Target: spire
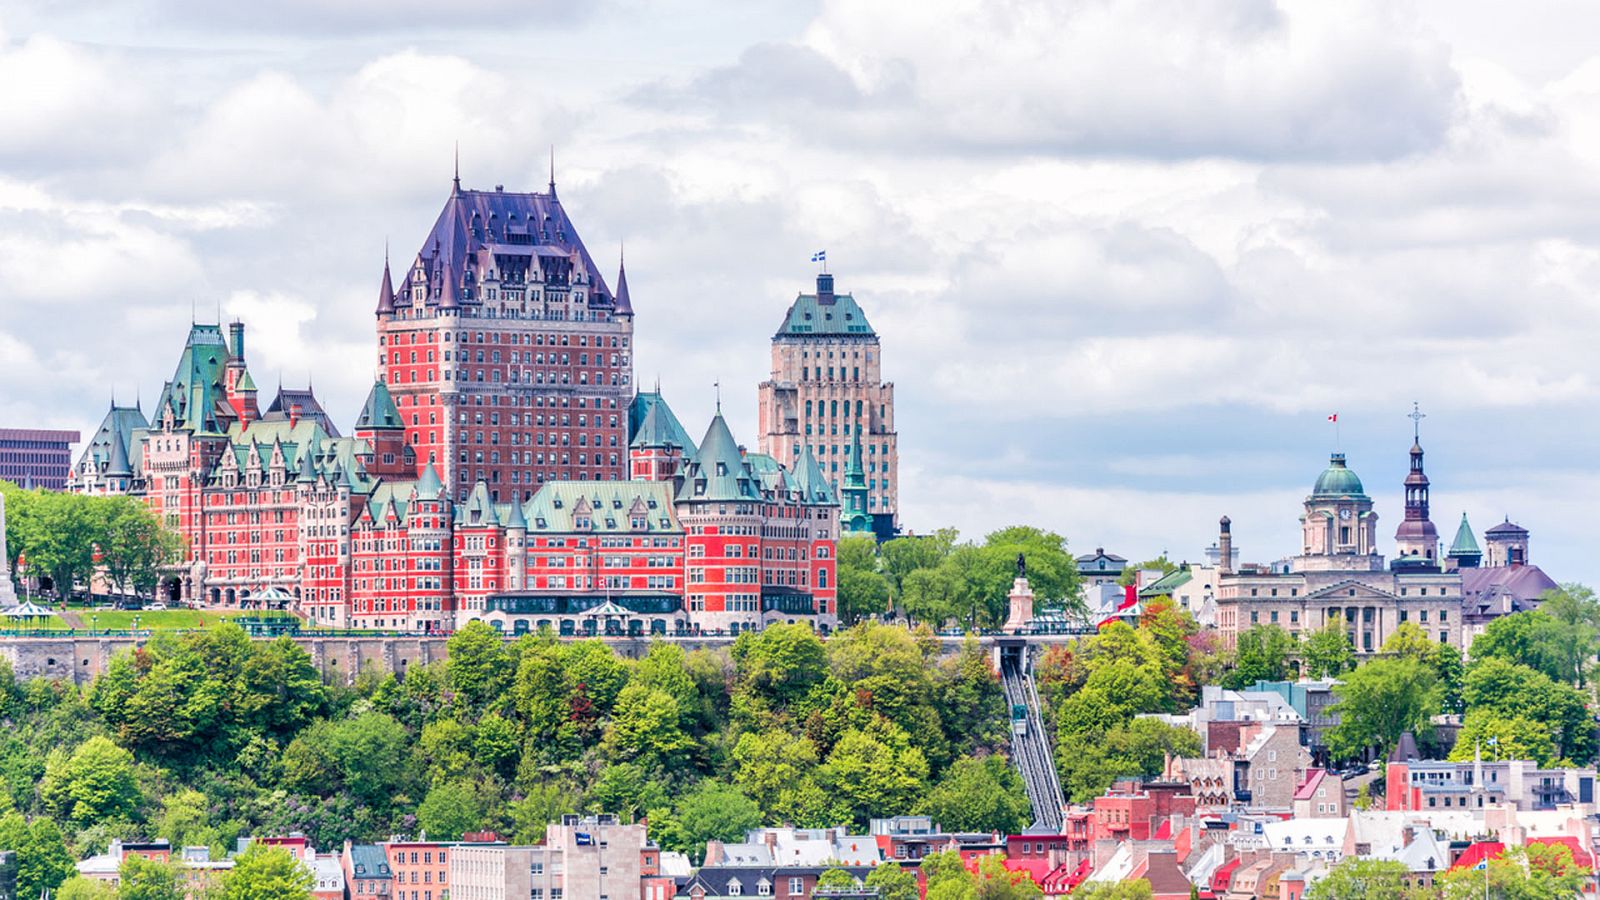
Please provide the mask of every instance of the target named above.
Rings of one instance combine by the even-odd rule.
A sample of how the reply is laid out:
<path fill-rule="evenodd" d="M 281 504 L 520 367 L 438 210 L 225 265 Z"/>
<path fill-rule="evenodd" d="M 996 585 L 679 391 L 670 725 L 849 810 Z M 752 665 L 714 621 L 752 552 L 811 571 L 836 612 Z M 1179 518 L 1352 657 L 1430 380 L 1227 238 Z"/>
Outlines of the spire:
<path fill-rule="evenodd" d="M 846 462 L 845 475 L 846 485 L 850 486 L 856 481 L 865 482 L 865 474 L 860 436 L 860 426 L 858 425 L 854 430 L 853 436 Z"/>
<path fill-rule="evenodd" d="M 296 482 L 310 484 L 316 482 L 316 471 L 314 461 L 314 449 L 309 441 L 301 445 L 300 461 Z"/>
<path fill-rule="evenodd" d="M 549 195 L 552 199 L 556 198 L 555 170 L 554 157 L 554 145 L 552 144 L 550 148 L 550 174 L 548 188 Z"/>
<path fill-rule="evenodd" d="M 105 474 L 109 476 L 118 476 L 129 477 L 133 474 L 126 448 L 121 435 L 113 434 L 111 441 L 110 456 Z"/>
<path fill-rule="evenodd" d="M 510 513 L 506 523 L 508 529 L 526 531 L 528 527 L 526 518 L 522 508 L 522 503 L 516 500 L 514 496 L 510 505 Z"/>
<path fill-rule="evenodd" d="M 436 500 L 441 498 L 443 493 L 443 483 L 431 460 L 426 465 L 417 483 L 416 488 L 419 500 Z"/>
<path fill-rule="evenodd" d="M 384 382 L 375 381 L 356 424 L 356 430 L 397 429 L 403 428 L 403 421 Z"/>
<path fill-rule="evenodd" d="M 1463 568 L 1476 566 L 1481 559 L 1482 552 L 1468 520 L 1467 514 L 1463 512 L 1459 526 L 1448 553 L 1449 557 L 1455 559 Z"/>
<path fill-rule="evenodd" d="M 461 186 L 459 172 L 459 139 L 454 144 L 454 169 L 452 195 L 457 197 L 461 192 Z"/>
<path fill-rule="evenodd" d="M 377 314 L 381 315 L 394 312 L 394 292 L 391 275 L 388 249 L 386 241 L 383 273 L 379 299 L 377 307 Z"/>
<path fill-rule="evenodd" d="M 619 250 L 619 273 L 614 307 L 617 314 L 629 314 L 633 313 L 625 269 L 625 248 Z"/>

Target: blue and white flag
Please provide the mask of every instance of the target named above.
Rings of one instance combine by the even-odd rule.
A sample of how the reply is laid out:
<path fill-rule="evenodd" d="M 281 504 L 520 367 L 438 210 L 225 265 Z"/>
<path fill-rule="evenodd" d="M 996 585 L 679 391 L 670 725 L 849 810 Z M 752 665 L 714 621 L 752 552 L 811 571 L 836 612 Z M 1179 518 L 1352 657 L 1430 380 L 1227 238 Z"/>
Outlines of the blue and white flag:
<path fill-rule="evenodd" d="M 582 832 L 575 832 L 575 844 L 578 846 L 591 846 L 593 843 L 592 835 Z"/>
<path fill-rule="evenodd" d="M 811 258 L 811 262 L 822 262 L 826 261 L 826 251 L 816 251 Z"/>
<path fill-rule="evenodd" d="M 1475 870 L 1486 870 L 1488 866 L 1488 860 L 1486 856 L 1472 868 Z"/>

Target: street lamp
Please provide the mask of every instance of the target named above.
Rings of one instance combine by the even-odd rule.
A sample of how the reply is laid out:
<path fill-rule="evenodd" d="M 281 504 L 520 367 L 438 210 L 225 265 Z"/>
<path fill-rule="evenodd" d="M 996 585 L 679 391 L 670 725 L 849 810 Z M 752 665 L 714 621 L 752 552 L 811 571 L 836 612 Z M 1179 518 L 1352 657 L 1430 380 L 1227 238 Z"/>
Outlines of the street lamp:
<path fill-rule="evenodd" d="M 91 626 L 92 630 L 97 630 L 97 626 L 98 614 L 91 614 Z"/>

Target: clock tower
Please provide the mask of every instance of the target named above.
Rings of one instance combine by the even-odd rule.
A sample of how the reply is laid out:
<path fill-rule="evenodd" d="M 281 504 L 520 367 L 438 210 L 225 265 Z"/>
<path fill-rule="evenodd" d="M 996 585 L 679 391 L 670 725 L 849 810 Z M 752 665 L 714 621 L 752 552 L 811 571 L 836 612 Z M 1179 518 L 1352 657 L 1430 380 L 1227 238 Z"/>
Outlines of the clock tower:
<path fill-rule="evenodd" d="M 1377 516 L 1358 476 L 1348 468 L 1344 453 L 1331 454 L 1329 465 L 1319 477 L 1304 504 L 1305 512 L 1301 519 L 1303 538 L 1302 554 L 1294 560 L 1297 571 L 1375 571 L 1383 569 L 1383 560 L 1377 549 L 1376 536 Z"/>

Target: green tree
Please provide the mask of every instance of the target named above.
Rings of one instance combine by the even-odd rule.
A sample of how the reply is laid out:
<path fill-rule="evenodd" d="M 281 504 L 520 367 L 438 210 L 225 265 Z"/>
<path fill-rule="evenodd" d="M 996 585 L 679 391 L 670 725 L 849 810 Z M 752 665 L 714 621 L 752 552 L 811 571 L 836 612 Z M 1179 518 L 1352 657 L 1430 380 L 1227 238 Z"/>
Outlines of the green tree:
<path fill-rule="evenodd" d="M 976 896 L 976 884 L 973 876 L 967 869 L 958 851 L 951 850 L 929 854 L 923 858 L 920 867 L 926 881 L 926 900 L 973 900 Z"/>
<path fill-rule="evenodd" d="M 949 767 L 936 785 L 923 796 L 919 809 L 948 831 L 1018 833 L 1029 824 L 1031 807 L 1020 778 L 1012 766 L 1001 756 L 988 756 L 982 760 L 966 757 L 957 760 Z"/>
<path fill-rule="evenodd" d="M 1554 738 L 1557 756 L 1581 764 L 1587 763 L 1595 754 L 1593 724 L 1587 709 L 1585 695 L 1570 685 L 1557 683 L 1543 672 L 1496 657 L 1490 657 L 1474 663 L 1468 671 L 1463 684 L 1462 698 L 1469 715 L 1476 710 L 1490 710 L 1505 718 L 1524 717 L 1546 725 Z"/>
<path fill-rule="evenodd" d="M 81 876 L 73 876 L 65 881 L 53 895 L 54 900 L 117 900 L 117 890 L 106 882 Z"/>
<path fill-rule="evenodd" d="M 217 888 L 214 892 L 218 900 L 309 900 L 314 880 L 312 871 L 299 863 L 286 849 L 253 843 L 236 858 L 234 867 L 223 875 Z"/>
<path fill-rule="evenodd" d="M 785 705 L 803 697 L 826 676 L 827 655 L 821 640 L 808 625 L 801 623 L 772 625 L 758 632 L 744 632 L 734 643 L 732 654 L 736 669 L 737 690 L 747 695 L 758 697 L 773 705 Z"/>
<path fill-rule="evenodd" d="M 865 880 L 865 887 L 878 890 L 878 900 L 918 900 L 918 889 L 916 873 L 902 868 L 898 862 L 889 861 L 874 867 Z"/>
<path fill-rule="evenodd" d="M 1420 900 L 1423 894 L 1412 892 L 1408 887 L 1410 872 L 1404 863 L 1391 860 L 1378 860 L 1349 856 L 1333 867 L 1325 877 L 1313 883 L 1305 894 L 1306 900 L 1410 900 L 1414 897 Z"/>
<path fill-rule="evenodd" d="M 162 810 L 156 821 L 156 834 L 169 840 L 173 847 L 194 846 L 217 846 L 221 843 L 218 835 L 209 823 L 208 800 L 204 794 L 194 789 L 181 789 L 162 798 Z"/>
<path fill-rule="evenodd" d="M 474 710 L 482 709 L 506 695 L 513 675 L 510 658 L 501 634 L 484 622 L 476 620 L 467 623 L 448 639 L 445 665 L 446 682 L 467 707 Z"/>
<path fill-rule="evenodd" d="M 1479 707 L 1466 715 L 1449 758 L 1453 761 L 1470 761 L 1480 753 L 1485 760 L 1510 760 L 1533 759 L 1541 766 L 1549 765 L 1556 753 L 1556 747 L 1548 725 L 1522 716 L 1504 716 L 1491 709 Z"/>
<path fill-rule="evenodd" d="M 1565 900 L 1579 896 L 1589 874 L 1574 862 L 1569 848 L 1559 844 L 1529 844 L 1524 847 L 1508 849 L 1501 855 L 1487 861 L 1487 869 L 1461 868 L 1444 873 L 1438 880 L 1441 900 L 1481 900 L 1486 897 L 1496 900 Z"/>
<path fill-rule="evenodd" d="M 901 537 L 890 540 L 881 545 L 878 550 L 882 571 L 889 582 L 897 600 L 902 596 L 904 580 L 913 571 L 938 569 L 957 542 L 959 535 L 955 529 L 942 529 L 931 534 Z"/>
<path fill-rule="evenodd" d="M 1502 616 L 1493 620 L 1471 643 L 1470 653 L 1474 662 L 1496 659 L 1533 668 L 1554 680 L 1568 679 L 1567 665 L 1563 659 L 1557 632 L 1561 626 L 1541 608 Z"/>
<path fill-rule="evenodd" d="M 1296 639 L 1274 623 L 1253 626 L 1237 636 L 1234 667 L 1227 679 L 1228 686 L 1238 689 L 1250 686 L 1259 681 L 1281 681 L 1289 677 L 1289 660 L 1296 651 Z"/>
<path fill-rule="evenodd" d="M 855 878 L 845 869 L 836 866 L 825 870 L 819 875 L 816 884 L 817 889 L 847 889 L 855 887 Z"/>
<path fill-rule="evenodd" d="M 1311 632 L 1303 641 L 1301 651 L 1303 666 L 1302 675 L 1312 678 L 1329 678 L 1338 676 L 1354 667 L 1355 663 L 1354 648 L 1341 616 L 1333 615 L 1323 628 Z"/>
<path fill-rule="evenodd" d="M 815 745 L 807 738 L 797 738 L 785 731 L 770 730 L 762 732 L 745 732 L 739 738 L 731 754 L 734 764 L 733 781 L 764 810 L 766 821 L 791 822 L 802 827 L 822 827 L 832 821 L 832 802 L 816 781 L 818 757 Z"/>
<path fill-rule="evenodd" d="M 1587 671 L 1600 651 L 1600 603 L 1591 589 L 1580 584 L 1570 583 L 1543 592 L 1538 610 L 1549 617 L 1559 626 L 1550 633 L 1550 647 L 1545 654 L 1560 668 L 1552 675 L 1558 681 L 1572 683 L 1581 689 L 1587 686 Z"/>
<path fill-rule="evenodd" d="M 40 789 L 41 797 L 50 810 L 80 826 L 90 825 L 112 818 L 132 819 L 136 814 L 141 801 L 132 754 L 104 737 L 93 737 L 81 744 L 69 755 L 57 750 L 47 761 Z"/>
<path fill-rule="evenodd" d="M 45 890 L 54 890 L 75 873 L 74 858 L 69 852 L 60 830 L 50 818 L 40 817 L 29 823 L 19 814 L 13 811 L 0 816 L 0 847 L 13 849 L 17 855 L 17 898 L 39 897 Z"/>
<path fill-rule="evenodd" d="M 837 581 L 838 611 L 843 624 L 850 625 L 869 617 L 886 612 L 889 606 L 891 592 L 889 583 L 884 576 L 875 571 L 839 565 Z"/>
<path fill-rule="evenodd" d="M 1151 900 L 1153 894 L 1151 884 L 1147 879 L 1131 880 L 1113 883 L 1101 882 L 1086 883 L 1073 894 L 1073 900 Z"/>
<path fill-rule="evenodd" d="M 736 786 L 713 779 L 704 779 L 680 800 L 676 814 L 685 846 L 674 848 L 686 852 L 702 853 L 708 839 L 729 842 L 744 840 L 746 832 L 761 825 L 761 811 L 757 804 Z"/>
<path fill-rule="evenodd" d="M 841 570 L 848 568 L 860 571 L 877 571 L 877 544 L 875 538 L 870 535 L 842 535 L 837 539 L 836 550 L 837 567 Z"/>
<path fill-rule="evenodd" d="M 947 562 L 936 568 L 914 570 L 904 576 L 898 603 L 910 617 L 939 626 L 959 617 L 969 609 L 970 590 L 959 569 Z"/>
<path fill-rule="evenodd" d="M 924 789 L 929 767 L 921 751 L 911 746 L 904 732 L 892 726 L 874 729 L 878 735 L 856 730 L 847 731 L 833 747 L 819 773 L 819 783 L 839 800 L 848 818 L 863 828 L 871 817 L 886 809 L 909 809 Z"/>
<path fill-rule="evenodd" d="M 458 780 L 439 783 L 430 788 L 416 812 L 418 827 L 435 840 L 453 841 L 461 839 L 466 832 L 482 830 L 488 813 L 488 802 L 498 802 L 498 797 L 486 797 L 472 782 Z"/>
<path fill-rule="evenodd" d="M 131 854 L 124 857 L 119 868 L 118 900 L 182 900 L 185 896 L 178 868 L 173 865 Z"/>
<path fill-rule="evenodd" d="M 1340 717 L 1339 724 L 1328 732 L 1330 749 L 1335 758 L 1350 759 L 1373 747 L 1385 755 L 1406 731 L 1425 737 L 1431 729 L 1431 716 L 1439 707 L 1437 676 L 1431 667 L 1415 659 L 1403 658 L 1371 660 L 1348 674 L 1334 690 L 1338 700 L 1331 710 Z"/>
<path fill-rule="evenodd" d="M 635 683 L 624 688 L 618 696 L 617 711 L 611 722 L 607 745 L 619 759 L 640 760 L 660 766 L 669 772 L 678 771 L 685 763 L 695 743 L 681 728 L 681 715 L 678 703 L 670 693 Z"/>
<path fill-rule="evenodd" d="M 180 559 L 183 551 L 183 542 L 180 536 L 164 527 L 145 503 L 131 496 L 92 498 L 93 512 L 97 519 L 96 545 L 101 552 L 101 565 L 107 579 L 123 593 L 152 594 L 156 588 L 161 568 Z"/>

